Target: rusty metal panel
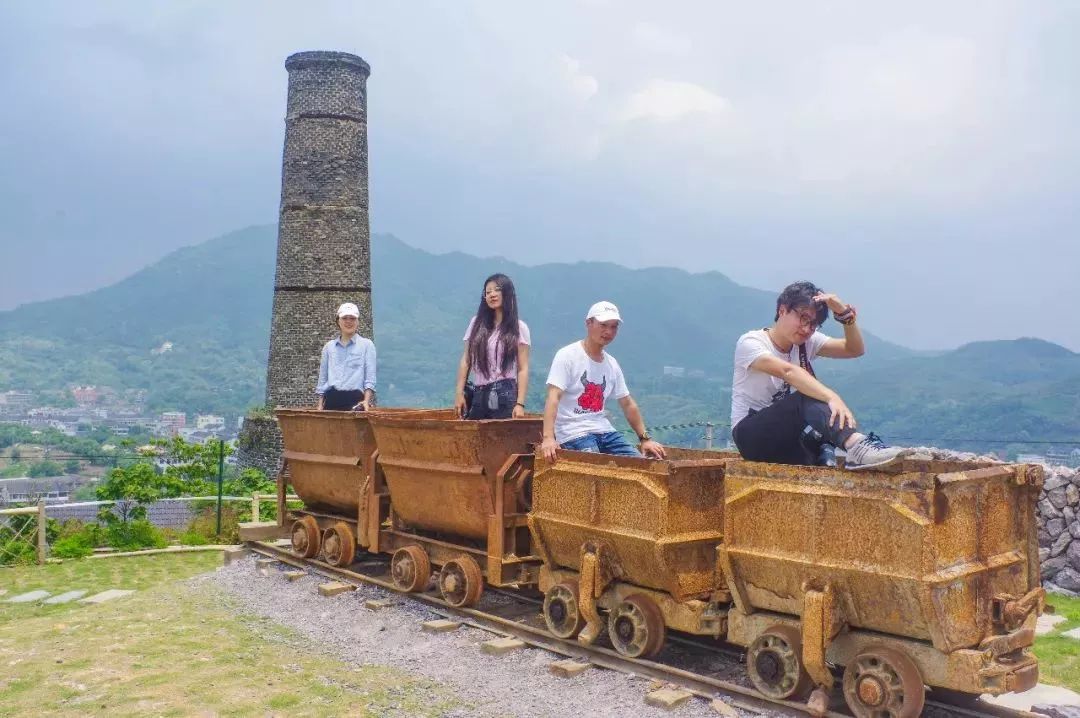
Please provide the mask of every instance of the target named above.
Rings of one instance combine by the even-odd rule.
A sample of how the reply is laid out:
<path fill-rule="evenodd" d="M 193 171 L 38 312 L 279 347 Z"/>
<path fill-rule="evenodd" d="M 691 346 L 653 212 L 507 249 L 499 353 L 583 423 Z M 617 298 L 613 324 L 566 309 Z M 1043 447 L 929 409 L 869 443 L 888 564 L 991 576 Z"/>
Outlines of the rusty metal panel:
<path fill-rule="evenodd" d="M 940 652 L 972 647 L 1004 628 L 991 625 L 991 601 L 997 596 L 1022 597 L 1039 578 L 1032 576 L 1031 538 L 1036 530 L 1032 510 L 1042 475 L 1033 476 L 1030 467 L 908 460 L 887 471 L 850 471 L 818 467 L 787 466 L 732 460 L 726 470 L 725 543 L 721 562 L 743 612 L 765 610 L 802 616 L 806 587 L 832 586 L 845 622 L 852 627 L 931 641 Z"/>
<path fill-rule="evenodd" d="M 282 433 L 284 452 L 293 489 L 309 509 L 349 517 L 357 516 L 361 489 L 365 476 L 364 462 L 376 448 L 375 441 L 369 422 L 370 416 L 379 413 L 412 413 L 418 410 L 391 408 L 380 408 L 375 412 L 345 412 L 279 408 L 275 412 Z M 453 410 L 443 410 L 442 415 L 452 416 Z"/>
<path fill-rule="evenodd" d="M 512 454 L 532 455 L 532 444 L 540 442 L 543 421 L 539 416 L 519 419 L 473 421 L 447 417 L 377 414 L 372 417 L 371 423 L 379 449 L 379 464 L 385 477 L 395 515 L 405 524 L 415 529 L 483 540 L 488 539 L 489 517 L 496 512 L 495 479 Z M 525 488 L 518 484 L 528 478 L 527 471 L 503 487 L 502 506 L 504 515 L 525 511 L 519 498 Z"/>
<path fill-rule="evenodd" d="M 533 508 L 529 521 L 535 547 L 550 567 L 579 569 L 582 547 L 588 542 L 603 544 L 604 569 L 612 579 L 666 592 L 679 601 L 706 596 L 718 588 L 715 551 L 722 538 L 724 464 L 730 453 L 683 450 L 669 451 L 669 459 L 664 461 L 561 450 L 554 465 L 537 456 L 533 480 Z"/>

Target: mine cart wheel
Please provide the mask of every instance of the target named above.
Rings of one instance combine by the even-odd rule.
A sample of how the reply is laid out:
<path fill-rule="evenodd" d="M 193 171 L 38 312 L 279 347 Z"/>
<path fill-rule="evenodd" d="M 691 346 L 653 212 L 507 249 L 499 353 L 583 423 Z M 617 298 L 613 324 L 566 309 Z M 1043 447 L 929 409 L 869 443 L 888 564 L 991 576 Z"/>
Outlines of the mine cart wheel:
<path fill-rule="evenodd" d="M 354 535 L 348 524 L 339 521 L 323 532 L 322 549 L 326 562 L 340 568 L 348 567 L 354 561 L 356 550 L 356 543 Z"/>
<path fill-rule="evenodd" d="M 662 613 L 652 600 L 642 594 L 634 594 L 614 606 L 608 614 L 608 633 L 613 646 L 620 654 L 633 658 L 648 658 L 657 654 L 663 646 L 666 638 L 666 628 Z"/>
<path fill-rule="evenodd" d="M 483 579 L 480 567 L 472 557 L 463 555 L 447 562 L 440 571 L 438 582 L 440 592 L 443 598 L 454 607 L 470 607 L 476 605 L 480 598 L 483 588 Z"/>
<path fill-rule="evenodd" d="M 916 665 L 903 652 L 878 645 L 859 653 L 846 667 L 843 679 L 843 693 L 848 706 L 857 718 L 916 718 L 921 715 L 925 700 L 925 690 L 922 677 Z"/>
<path fill-rule="evenodd" d="M 552 586 L 545 595 L 543 607 L 543 613 L 549 631 L 558 638 L 569 639 L 575 637 L 585 625 L 585 621 L 579 609 L 578 602 L 579 585 L 577 581 L 569 581 Z"/>
<path fill-rule="evenodd" d="M 409 545 L 397 550 L 393 555 L 391 562 L 391 573 L 394 585 L 405 592 L 415 592 L 424 590 L 427 586 L 431 576 L 431 567 L 430 560 L 425 550 L 417 545 Z"/>
<path fill-rule="evenodd" d="M 320 532 L 318 524 L 315 518 L 309 515 L 305 515 L 293 523 L 291 537 L 293 551 L 302 558 L 314 558 L 320 550 Z"/>
<path fill-rule="evenodd" d="M 752 683 L 762 693 L 771 699 L 805 699 L 813 688 L 813 682 L 803 665 L 800 629 L 791 626 L 775 625 L 760 634 L 749 646 L 747 652 L 747 670 Z"/>

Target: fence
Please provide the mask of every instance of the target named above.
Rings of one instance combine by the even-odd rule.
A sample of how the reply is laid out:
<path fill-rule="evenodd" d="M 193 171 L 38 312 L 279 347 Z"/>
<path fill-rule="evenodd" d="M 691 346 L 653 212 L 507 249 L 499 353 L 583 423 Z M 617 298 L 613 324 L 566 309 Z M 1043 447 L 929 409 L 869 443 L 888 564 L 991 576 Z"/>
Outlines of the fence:
<path fill-rule="evenodd" d="M 101 507 L 115 507 L 124 501 L 95 501 L 59 504 L 47 504 L 42 500 L 35 506 L 0 509 L 0 566 L 34 562 L 44 564 L 48 556 L 47 528 L 49 518 L 60 521 L 74 519 L 89 523 L 98 522 Z M 254 493 L 250 496 L 204 496 L 161 499 L 146 505 L 148 521 L 159 528 L 184 529 L 197 517 L 196 502 L 204 502 L 209 507 L 219 502 L 250 503 L 252 520 L 259 521 L 264 501 L 270 501 L 274 509 L 274 519 L 277 512 L 277 494 Z M 290 494 L 285 497 L 288 502 L 300 501 L 298 496 Z"/>
<path fill-rule="evenodd" d="M 47 555 L 46 522 L 46 504 L 42 499 L 35 507 L 0 509 L 0 565 L 25 561 L 30 556 L 36 555 L 37 564 L 44 564 Z M 26 520 L 22 517 L 33 517 Z"/>

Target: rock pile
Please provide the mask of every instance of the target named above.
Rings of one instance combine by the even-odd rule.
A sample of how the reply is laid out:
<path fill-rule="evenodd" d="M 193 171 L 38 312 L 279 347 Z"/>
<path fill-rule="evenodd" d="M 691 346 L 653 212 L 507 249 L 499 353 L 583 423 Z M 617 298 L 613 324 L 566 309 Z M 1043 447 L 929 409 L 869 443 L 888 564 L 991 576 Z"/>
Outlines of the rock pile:
<path fill-rule="evenodd" d="M 1080 470 L 1059 466 L 1051 466 L 1046 468 L 1046 477 L 1038 505 L 1038 526 L 1039 552 L 1044 586 L 1050 591 L 1067 592 L 1072 595 L 1080 595 Z"/>

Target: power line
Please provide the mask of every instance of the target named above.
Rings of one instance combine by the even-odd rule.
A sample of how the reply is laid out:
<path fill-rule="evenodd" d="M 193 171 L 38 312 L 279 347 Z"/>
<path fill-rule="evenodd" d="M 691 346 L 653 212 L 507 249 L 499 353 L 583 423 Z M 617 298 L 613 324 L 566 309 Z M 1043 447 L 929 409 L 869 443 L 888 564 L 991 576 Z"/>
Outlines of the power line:
<path fill-rule="evenodd" d="M 929 437 L 889 436 L 893 440 L 904 441 L 938 443 L 942 442 L 959 443 L 1014 444 L 1047 445 L 1071 445 L 1080 446 L 1080 438 L 1068 439 L 1039 440 L 1022 438 L 988 438 L 954 437 L 947 436 Z M 711 424 L 715 428 L 728 428 L 728 422 L 705 422 L 700 421 L 677 424 L 650 426 L 646 428 L 651 432 L 655 432 L 700 427 L 705 427 Z M 621 433 L 633 433 L 633 429 L 624 429 Z"/>

